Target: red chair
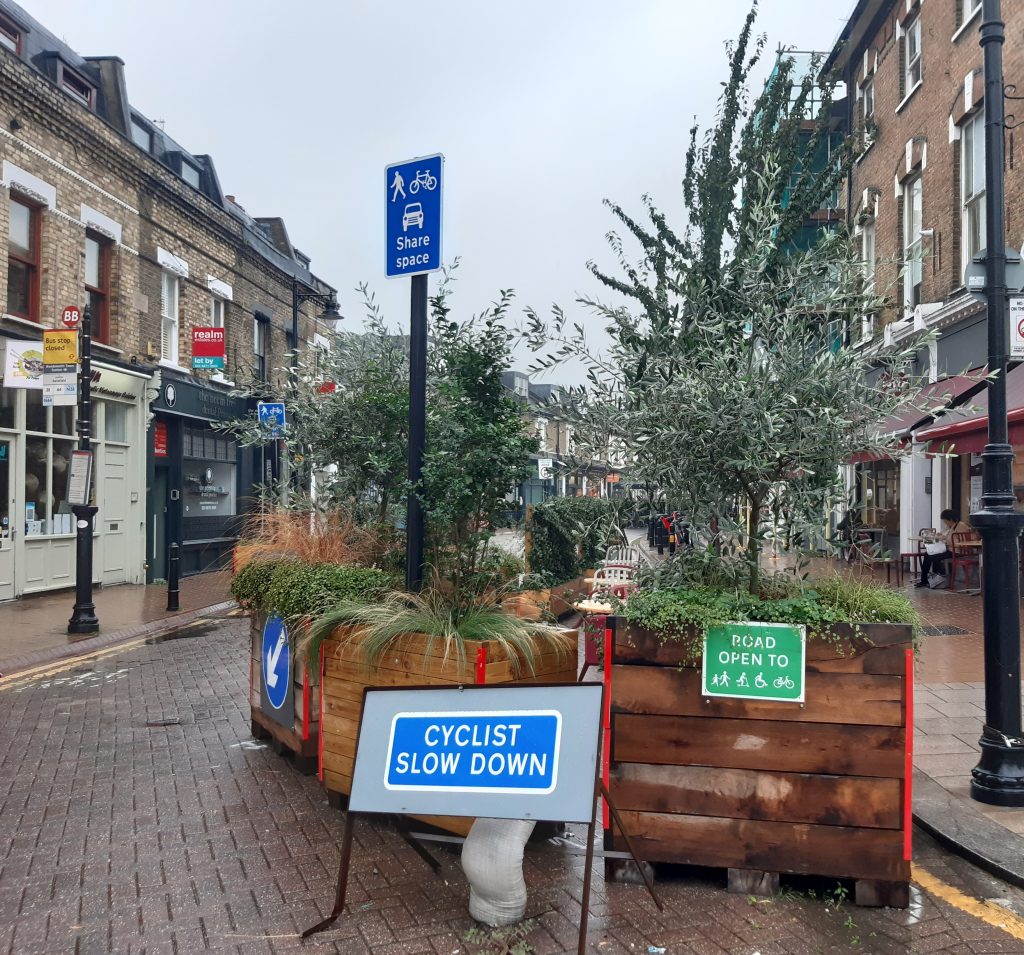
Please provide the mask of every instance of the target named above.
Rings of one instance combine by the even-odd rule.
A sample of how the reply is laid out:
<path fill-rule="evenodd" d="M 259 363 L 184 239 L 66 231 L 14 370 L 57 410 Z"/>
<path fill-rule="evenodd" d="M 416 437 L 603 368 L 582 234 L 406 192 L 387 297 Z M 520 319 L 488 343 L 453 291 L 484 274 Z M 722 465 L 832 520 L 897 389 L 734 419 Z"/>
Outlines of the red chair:
<path fill-rule="evenodd" d="M 969 584 L 969 574 L 972 567 L 977 571 L 980 586 L 980 563 L 981 553 L 979 547 L 965 547 L 964 543 L 976 543 L 980 541 L 980 537 L 974 532 L 957 532 L 952 535 L 950 549 L 952 554 L 951 561 L 951 569 L 948 581 L 948 589 L 953 589 L 957 575 L 958 568 L 964 568 L 964 585 Z"/>
<path fill-rule="evenodd" d="M 918 576 L 920 572 L 920 562 L 925 554 L 924 541 L 919 539 L 917 545 L 917 550 L 909 552 L 902 552 L 900 556 L 901 564 L 905 561 L 909 564 L 913 576 Z M 918 538 L 934 537 L 935 533 L 934 528 L 921 528 L 918 533 Z"/>

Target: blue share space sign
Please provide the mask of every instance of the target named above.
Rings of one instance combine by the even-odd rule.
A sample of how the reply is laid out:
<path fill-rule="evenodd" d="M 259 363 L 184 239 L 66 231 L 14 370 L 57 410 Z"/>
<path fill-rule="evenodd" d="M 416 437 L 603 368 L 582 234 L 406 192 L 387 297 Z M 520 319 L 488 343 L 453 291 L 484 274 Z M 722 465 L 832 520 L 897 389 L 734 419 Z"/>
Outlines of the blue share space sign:
<path fill-rule="evenodd" d="M 453 815 L 590 823 L 598 762 L 602 692 L 601 684 L 577 684 L 557 687 L 539 685 L 474 687 L 366 688 L 349 807 L 354 812 Z"/>
<path fill-rule="evenodd" d="M 259 425 L 269 431 L 271 437 L 277 438 L 281 436 L 286 426 L 286 412 L 284 402 L 275 402 L 259 401 L 257 405 L 257 413 Z"/>
<path fill-rule="evenodd" d="M 386 276 L 393 277 L 427 273 L 441 269 L 443 155 L 437 154 L 386 166 Z"/>

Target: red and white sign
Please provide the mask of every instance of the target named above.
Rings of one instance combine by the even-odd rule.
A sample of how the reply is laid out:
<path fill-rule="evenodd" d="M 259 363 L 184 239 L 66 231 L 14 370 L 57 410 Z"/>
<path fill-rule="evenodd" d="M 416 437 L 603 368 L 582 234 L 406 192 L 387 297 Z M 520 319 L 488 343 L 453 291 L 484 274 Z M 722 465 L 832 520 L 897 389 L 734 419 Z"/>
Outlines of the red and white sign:
<path fill-rule="evenodd" d="M 217 327 L 195 327 L 192 332 L 192 368 L 219 369 L 224 369 L 225 349 L 225 332 L 223 328 Z"/>
<path fill-rule="evenodd" d="M 68 328 L 76 328 L 79 326 L 81 315 L 79 308 L 72 305 L 64 308 L 61 315 L 61 321 L 64 326 Z"/>
<path fill-rule="evenodd" d="M 164 458 L 169 457 L 168 448 L 168 430 L 166 422 L 158 421 L 154 423 L 154 435 L 153 440 L 154 456 Z"/>
<path fill-rule="evenodd" d="M 1024 296 L 1011 296 L 1009 300 L 1010 336 L 1010 359 L 1024 359 Z"/>

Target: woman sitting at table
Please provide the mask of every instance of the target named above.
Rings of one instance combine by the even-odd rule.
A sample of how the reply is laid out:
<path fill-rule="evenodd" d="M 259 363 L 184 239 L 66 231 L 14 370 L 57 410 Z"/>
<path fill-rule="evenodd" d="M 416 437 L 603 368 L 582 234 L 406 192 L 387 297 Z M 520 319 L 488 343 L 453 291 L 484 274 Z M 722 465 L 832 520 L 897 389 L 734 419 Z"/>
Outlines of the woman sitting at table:
<path fill-rule="evenodd" d="M 919 588 L 929 586 L 929 575 L 932 571 L 941 572 L 944 562 L 952 556 L 950 545 L 952 541 L 953 534 L 964 532 L 970 529 L 959 518 L 957 514 L 951 509 L 941 511 L 940 517 L 944 528 L 936 536 L 936 543 L 945 543 L 945 550 L 936 554 L 925 553 L 921 561 L 921 580 L 914 586 Z"/>

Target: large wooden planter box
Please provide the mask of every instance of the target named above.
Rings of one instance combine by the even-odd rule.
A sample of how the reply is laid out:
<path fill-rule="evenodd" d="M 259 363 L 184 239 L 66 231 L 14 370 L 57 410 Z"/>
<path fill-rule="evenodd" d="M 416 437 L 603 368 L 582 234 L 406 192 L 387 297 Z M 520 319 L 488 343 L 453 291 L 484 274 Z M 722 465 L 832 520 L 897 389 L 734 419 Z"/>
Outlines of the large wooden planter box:
<path fill-rule="evenodd" d="M 777 873 L 855 879 L 858 904 L 908 905 L 911 750 L 907 730 L 913 674 L 911 627 L 900 625 L 867 625 L 845 629 L 840 644 L 811 640 L 807 646 L 805 704 L 702 698 L 700 662 L 684 661 L 680 648 L 616 619 L 611 685 L 610 792 L 642 860 L 729 868 L 730 888 L 744 892 L 777 885 Z M 626 848 L 618 831 L 606 830 L 606 846 L 619 851 Z M 609 863 L 609 875 L 615 876 L 616 863 Z"/>
<path fill-rule="evenodd" d="M 467 643 L 464 662 L 454 653 L 444 660 L 444 647 L 439 641 L 427 656 L 427 638 L 420 634 L 410 634 L 397 643 L 375 667 L 368 668 L 360 649 L 352 646 L 345 647 L 336 639 L 324 641 L 322 660 L 322 696 L 320 778 L 329 793 L 346 798 L 350 790 L 363 693 L 366 686 L 403 686 L 528 683 L 574 683 L 576 678 L 577 633 L 569 630 L 570 635 L 564 652 L 549 651 L 537 656 L 532 673 L 524 663 L 516 677 L 511 661 L 496 643 Z M 465 835 L 472 820 L 431 817 L 429 823 Z"/>
<path fill-rule="evenodd" d="M 272 714 L 264 712 L 261 707 L 262 642 L 266 616 L 254 612 L 250 616 L 251 645 L 250 686 L 251 727 L 254 738 L 272 740 L 278 751 L 289 750 L 295 754 L 297 764 L 304 772 L 313 773 L 316 769 L 319 744 L 320 698 L 320 676 L 317 668 L 309 668 L 294 656 L 292 670 L 294 702 L 294 719 L 290 727 L 278 722 Z M 294 652 L 296 634 L 292 634 L 291 645 Z"/>

